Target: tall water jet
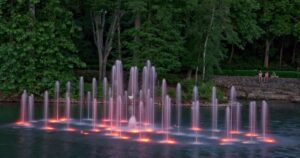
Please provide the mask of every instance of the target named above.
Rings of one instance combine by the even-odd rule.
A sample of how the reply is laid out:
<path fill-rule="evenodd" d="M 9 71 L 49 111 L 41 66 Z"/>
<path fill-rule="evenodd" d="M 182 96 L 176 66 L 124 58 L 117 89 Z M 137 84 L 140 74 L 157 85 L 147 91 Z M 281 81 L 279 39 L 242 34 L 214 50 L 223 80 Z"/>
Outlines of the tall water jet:
<path fill-rule="evenodd" d="M 117 128 L 120 128 L 121 126 L 122 111 L 122 96 L 118 96 L 116 102 L 116 114 L 115 123 Z"/>
<path fill-rule="evenodd" d="M 87 93 L 86 105 L 87 103 L 87 119 L 91 119 L 91 115 L 90 117 L 91 113 L 91 108 L 92 104 L 91 106 L 92 102 L 91 93 L 89 90 Z"/>
<path fill-rule="evenodd" d="M 130 72 L 129 84 L 128 85 L 129 98 L 131 102 L 132 110 L 132 114 L 131 119 L 136 119 L 132 117 L 135 117 L 136 110 L 135 105 L 137 95 L 138 87 L 138 72 L 137 67 L 131 67 Z"/>
<path fill-rule="evenodd" d="M 198 100 L 199 99 L 198 94 L 198 88 L 199 87 L 195 86 L 193 88 L 193 100 L 194 102 Z"/>
<path fill-rule="evenodd" d="M 92 99 L 98 98 L 97 97 L 97 82 L 96 78 L 93 78 L 92 81 Z"/>
<path fill-rule="evenodd" d="M 181 98 L 181 85 L 182 84 L 178 83 L 176 89 L 176 98 L 177 114 L 177 128 L 178 128 L 177 132 L 180 133 L 181 119 L 181 105 L 182 107 Z"/>
<path fill-rule="evenodd" d="M 67 91 L 65 95 L 66 112 L 66 126 L 65 130 L 68 131 L 73 132 L 71 131 L 75 131 L 75 129 L 70 127 L 71 119 L 71 102 L 70 95 Z"/>
<path fill-rule="evenodd" d="M 200 109 L 199 101 L 197 100 L 195 101 L 193 101 L 192 104 L 192 128 L 191 128 L 195 133 L 195 139 L 194 144 L 199 144 L 198 137 L 199 131 L 201 130 L 199 124 L 199 117 L 200 119 L 199 115 Z"/>
<path fill-rule="evenodd" d="M 104 77 L 103 80 L 103 85 L 102 89 L 103 97 L 103 119 L 102 117 L 103 121 L 106 121 L 107 119 L 107 101 L 108 103 L 107 98 L 108 89 L 107 89 L 108 87 L 107 86 L 108 82 L 106 77 Z"/>
<path fill-rule="evenodd" d="M 163 131 L 165 134 L 165 140 L 161 141 L 161 143 L 174 144 L 177 142 L 175 141 L 171 139 L 170 139 L 169 135 L 169 131 L 171 127 L 170 124 L 171 126 L 171 100 L 169 96 L 167 95 L 166 94 L 165 99 L 163 110 L 164 115 L 162 116 L 164 117 L 163 122 L 164 120 L 163 125 L 164 125 L 163 127 Z"/>
<path fill-rule="evenodd" d="M 225 138 L 221 139 L 222 144 L 231 144 L 233 140 L 232 138 L 231 129 L 231 117 L 230 119 L 231 115 L 231 111 L 229 106 L 227 106 L 225 112 L 226 113 L 225 116 L 225 130 L 226 128 Z"/>
<path fill-rule="evenodd" d="M 48 91 L 45 91 L 44 94 L 44 127 L 48 127 L 48 110 L 49 104 Z"/>
<path fill-rule="evenodd" d="M 163 120 L 165 119 L 164 114 L 164 110 L 166 102 L 167 88 L 167 84 L 165 79 L 162 80 L 161 95 L 161 101 L 162 115 L 161 114 L 162 118 L 161 116 L 162 120 L 162 128 L 163 130 L 165 125 L 164 124 L 165 121 Z"/>
<path fill-rule="evenodd" d="M 92 131 L 95 132 L 99 132 L 99 129 L 97 129 L 97 98 L 93 98 L 93 104 L 92 102 L 93 106 L 92 112 L 93 110 L 92 119 Z"/>
<path fill-rule="evenodd" d="M 122 62 L 119 60 L 118 59 L 112 67 L 111 79 L 112 91 L 112 97 L 115 102 L 113 103 L 116 103 L 112 106 L 115 106 L 113 113 L 114 113 L 114 118 L 111 120 L 109 121 L 114 121 L 114 123 L 119 127 L 120 119 L 123 118 L 123 113 L 122 108 L 123 110 L 123 105 L 122 103 L 118 103 L 118 98 L 121 97 L 121 101 L 124 95 L 123 82 L 123 69 Z"/>
<path fill-rule="evenodd" d="M 112 96 L 110 96 L 109 103 L 109 112 L 110 126 L 111 130 L 113 127 L 113 120 L 112 122 L 113 118 L 113 100 Z"/>
<path fill-rule="evenodd" d="M 54 117 L 56 120 L 57 121 L 59 120 L 60 110 L 60 85 L 59 81 L 56 81 L 55 84 L 55 103 L 54 112 L 55 116 Z"/>
<path fill-rule="evenodd" d="M 83 115 L 83 111 L 84 97 L 84 79 L 81 75 L 79 83 L 79 106 L 80 110 L 79 114 L 80 122 L 82 122 Z"/>
<path fill-rule="evenodd" d="M 246 143 L 255 143 L 254 139 L 252 138 L 257 136 L 256 131 L 256 103 L 255 101 L 251 101 L 249 107 L 249 133 L 246 134 L 246 136 L 250 137 L 250 141 L 243 142 Z"/>
<path fill-rule="evenodd" d="M 142 78 L 142 84 L 143 98 L 145 109 L 145 123 L 153 127 L 154 125 L 154 115 L 155 107 L 151 104 L 150 103 L 151 98 L 154 99 L 155 97 L 155 91 L 156 73 L 155 69 L 152 65 L 151 67 L 151 62 L 148 60 L 146 64 L 143 69 Z"/>
<path fill-rule="evenodd" d="M 20 121 L 16 124 L 25 125 L 27 121 L 26 110 L 27 112 L 27 92 L 28 91 L 24 90 L 21 97 L 21 103 L 20 101 L 21 106 L 21 110 Z"/>
<path fill-rule="evenodd" d="M 234 134 L 238 134 L 240 133 L 239 129 L 240 121 L 240 103 L 239 105 L 236 99 L 236 90 L 234 86 L 231 86 L 230 91 L 230 101 L 229 99 L 230 107 L 230 115 L 231 113 L 230 119 L 231 117 L 230 123 L 231 123 L 230 127 L 232 128 L 231 133 Z"/>
<path fill-rule="evenodd" d="M 31 94 L 28 99 L 28 106 L 29 104 L 28 109 L 28 120 L 29 122 L 33 122 L 34 120 L 34 98 L 33 94 Z"/>
<path fill-rule="evenodd" d="M 55 128 L 48 126 L 48 114 L 49 102 L 48 91 L 45 91 L 44 94 L 44 124 L 43 129 L 46 130 L 52 130 Z"/>
<path fill-rule="evenodd" d="M 212 109 L 212 121 L 211 119 L 212 123 L 211 121 L 212 127 L 212 133 L 211 137 L 212 139 L 216 139 L 218 138 L 215 134 L 215 132 L 219 132 L 218 128 L 217 124 L 218 126 L 218 102 L 216 94 L 216 87 L 213 87 L 212 90 L 212 96 L 211 100 L 212 104 L 211 103 Z"/>
<path fill-rule="evenodd" d="M 240 129 L 241 123 L 241 104 L 238 102 L 237 101 L 235 108 L 235 112 L 234 110 L 235 114 L 231 116 L 233 116 L 235 118 L 234 120 L 236 121 L 232 122 L 235 124 L 233 124 L 231 133 L 234 134 L 239 134 L 241 133 Z"/>
<path fill-rule="evenodd" d="M 125 90 L 123 98 L 124 102 L 123 100 L 124 106 L 123 105 L 124 109 L 123 110 L 125 111 L 125 115 L 123 115 L 124 119 L 123 117 L 122 121 L 127 122 L 128 116 L 128 92 L 126 91 Z"/>
<path fill-rule="evenodd" d="M 144 107 L 142 100 L 141 102 L 140 100 L 139 105 L 139 132 L 140 130 L 139 135 L 139 140 L 143 139 L 142 138 L 142 131 L 141 133 L 143 126 L 143 119 L 142 118 L 143 114 L 142 116 Z"/>
<path fill-rule="evenodd" d="M 262 102 L 261 120 L 262 130 L 262 136 L 261 140 L 264 142 L 269 143 L 275 143 L 275 140 L 267 136 L 268 130 L 267 132 L 268 128 L 267 130 L 268 126 L 268 106 L 266 101 L 264 99 Z"/>

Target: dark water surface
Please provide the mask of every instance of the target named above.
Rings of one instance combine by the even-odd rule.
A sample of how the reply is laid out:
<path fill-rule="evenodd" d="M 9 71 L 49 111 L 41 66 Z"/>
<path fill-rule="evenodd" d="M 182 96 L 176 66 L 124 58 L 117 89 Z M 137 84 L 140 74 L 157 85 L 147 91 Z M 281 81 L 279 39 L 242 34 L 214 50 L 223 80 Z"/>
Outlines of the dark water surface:
<path fill-rule="evenodd" d="M 263 144 L 263 143 L 244 145 L 240 144 L 221 146 L 223 145 L 215 144 L 193 145 L 186 143 L 170 145 L 155 143 L 140 143 L 135 141 L 114 139 L 103 135 L 103 133 L 95 134 L 83 135 L 78 131 L 73 133 L 61 131 L 46 132 L 36 128 L 26 128 L 16 127 L 14 123 L 19 117 L 19 104 L 0 103 L 0 158 L 92 158 L 176 158 L 196 158 L 200 157 L 215 158 L 233 158 L 240 157 L 244 158 L 277 157 L 285 158 L 300 157 L 300 104 L 273 101 L 269 103 L 269 113 L 270 115 L 269 128 L 272 134 L 271 136 L 277 140 L 277 144 Z M 201 107 L 201 126 L 206 129 L 210 128 L 210 108 L 205 107 Z M 248 106 L 245 104 L 242 108 L 242 125 L 245 132 L 248 128 Z M 183 125 L 187 129 L 190 123 L 190 112 L 189 108 L 183 108 Z M 224 129 L 224 108 L 221 108 L 219 114 L 219 127 Z M 37 104 L 35 118 L 42 118 L 42 106 Z M 75 116 L 78 109 L 76 106 L 73 110 Z M 159 107 L 156 114 L 160 114 Z M 260 123 L 258 122 L 258 129 L 260 129 Z M 258 113 L 258 121 L 261 114 Z M 192 139 L 185 141 L 194 141 Z M 159 116 L 156 120 L 159 121 Z"/>

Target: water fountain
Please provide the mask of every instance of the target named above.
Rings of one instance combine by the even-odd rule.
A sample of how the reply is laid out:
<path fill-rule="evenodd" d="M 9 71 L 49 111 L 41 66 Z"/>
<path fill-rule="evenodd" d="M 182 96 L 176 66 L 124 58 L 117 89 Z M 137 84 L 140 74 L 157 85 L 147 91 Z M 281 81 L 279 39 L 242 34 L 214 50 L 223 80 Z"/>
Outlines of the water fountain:
<path fill-rule="evenodd" d="M 232 130 L 231 125 L 232 125 L 231 122 L 231 112 L 230 108 L 232 107 L 227 106 L 225 112 L 225 130 L 226 128 L 225 138 L 221 139 L 222 145 L 225 145 L 232 144 L 233 140 L 232 137 L 231 128 Z"/>
<path fill-rule="evenodd" d="M 105 122 L 107 119 L 107 99 L 108 87 L 107 83 L 108 84 L 107 78 L 105 77 L 104 76 L 103 83 L 102 91 L 103 95 L 103 116 L 102 120 Z"/>
<path fill-rule="evenodd" d="M 212 105 L 211 103 L 212 109 L 212 123 L 211 121 L 212 126 L 211 139 L 218 139 L 217 135 L 216 137 L 216 132 L 219 132 L 218 128 L 217 124 L 218 126 L 218 103 L 216 95 L 216 87 L 213 87 L 212 90 L 212 100 L 211 98 Z"/>
<path fill-rule="evenodd" d="M 243 142 L 246 144 L 252 144 L 256 143 L 254 139 L 257 135 L 256 130 L 256 103 L 255 101 L 251 101 L 249 107 L 249 132 L 245 134 L 246 136 L 250 138 L 250 140 L 248 141 Z"/>
<path fill-rule="evenodd" d="M 21 99 L 20 106 L 21 104 L 20 121 L 16 123 L 18 124 L 23 125 L 25 125 L 27 124 L 28 125 L 26 117 L 27 101 L 27 92 L 25 89 L 22 94 Z"/>
<path fill-rule="evenodd" d="M 200 116 L 199 118 L 200 109 L 199 100 L 195 100 L 197 101 L 193 101 L 192 104 L 192 128 L 191 128 L 195 133 L 195 138 L 193 144 L 201 144 L 198 139 L 199 136 L 198 136 L 201 129 L 200 130 L 199 121 Z"/>
<path fill-rule="evenodd" d="M 71 121 L 71 102 L 70 95 L 67 91 L 65 95 L 65 100 L 66 110 L 65 108 L 66 114 L 66 128 L 63 130 L 73 132 L 77 130 L 75 129 L 70 127 Z"/>
<path fill-rule="evenodd" d="M 177 127 L 178 131 L 177 129 L 178 134 L 180 134 L 181 118 L 181 107 L 182 109 L 181 105 L 182 107 L 181 103 L 182 105 L 181 100 L 181 85 L 182 84 L 178 83 L 176 89 L 176 98 L 177 114 Z"/>
<path fill-rule="evenodd" d="M 55 106 L 54 111 L 55 117 L 54 115 L 55 119 L 53 120 L 58 121 L 59 121 L 60 117 L 59 119 L 60 115 L 60 83 L 61 82 L 57 81 L 55 83 Z"/>
<path fill-rule="evenodd" d="M 91 119 L 90 114 L 91 116 L 91 104 L 92 102 L 91 93 L 89 90 L 87 93 L 86 105 L 87 107 L 87 119 L 90 120 Z"/>
<path fill-rule="evenodd" d="M 33 122 L 34 120 L 34 98 L 33 94 L 31 94 L 28 99 L 28 120 L 29 122 Z"/>
<path fill-rule="evenodd" d="M 262 104 L 261 118 L 262 132 L 261 141 L 269 143 L 275 143 L 275 140 L 267 136 L 268 130 L 267 132 L 268 122 L 268 106 L 266 101 L 264 100 L 263 99 Z"/>
<path fill-rule="evenodd" d="M 97 97 L 97 82 L 96 78 L 93 78 L 92 81 L 92 99 L 98 98 Z"/>
<path fill-rule="evenodd" d="M 91 128 L 92 133 L 102 133 L 102 131 L 107 131 L 103 134 L 119 139 L 129 139 L 136 140 L 140 142 L 158 142 L 168 144 L 187 143 L 183 140 L 188 140 L 193 139 L 192 144 L 209 144 L 206 142 L 214 142 L 228 145 L 238 143 L 250 144 L 253 143 L 273 143 L 276 141 L 268 135 L 267 125 L 268 115 L 267 103 L 263 100 L 261 111 L 261 134 L 258 134 L 256 128 L 256 102 L 250 102 L 249 111 L 249 132 L 243 135 L 240 121 L 242 105 L 237 101 L 235 88 L 231 86 L 229 104 L 225 110 L 225 129 L 218 127 L 218 112 L 222 110 L 222 107 L 218 105 L 217 92 L 216 87 L 212 87 L 211 106 L 211 129 L 202 131 L 200 136 L 200 105 L 198 87 L 194 86 L 193 88 L 191 112 L 191 124 L 189 128 L 182 124 L 182 115 L 184 115 L 182 103 L 182 91 L 180 82 L 176 87 L 176 98 L 173 99 L 176 106 L 172 106 L 171 99 L 167 91 L 167 81 L 163 78 L 161 86 L 161 123 L 155 122 L 155 104 L 159 104 L 154 101 L 159 98 L 155 96 L 155 86 L 157 75 L 154 67 L 148 60 L 143 68 L 141 81 L 138 85 L 138 71 L 136 66 L 130 68 L 130 72 L 127 89 L 125 89 L 123 71 L 122 61 L 117 60 L 112 67 L 110 83 L 105 77 L 103 80 L 103 85 L 102 89 L 103 93 L 102 98 L 98 98 L 104 102 L 98 106 L 97 87 L 96 77 L 92 79 L 92 91 L 86 93 L 86 101 L 84 98 L 84 81 L 83 77 L 79 77 L 79 95 L 78 99 L 79 107 L 79 116 L 74 115 L 72 118 L 71 101 L 71 81 L 67 82 L 66 86 L 64 118 L 61 118 L 60 106 L 60 85 L 59 80 L 55 82 L 54 100 L 53 109 L 54 109 L 53 122 L 48 118 L 49 112 L 49 101 L 48 90 L 44 94 L 44 120 L 39 120 L 33 118 L 34 110 L 34 102 L 33 95 L 28 97 L 25 90 L 21 97 L 21 111 L 20 120 L 16 125 L 27 126 L 33 123 L 33 127 L 39 127 L 39 121 L 43 124 L 42 128 L 48 131 L 59 130 L 61 126 L 59 123 L 64 122 L 65 127 L 63 130 L 71 132 L 79 131 L 83 134 L 90 133 L 82 131 Z M 174 118 L 172 122 L 172 108 L 174 111 Z M 87 111 L 87 117 L 82 113 Z M 224 135 L 223 139 L 218 137 Z M 247 140 L 242 142 L 238 140 Z M 56 122 L 55 126 L 51 127 Z M 201 135 L 201 142 L 199 139 Z"/>
<path fill-rule="evenodd" d="M 80 124 L 82 121 L 83 115 L 83 111 L 84 97 L 84 79 L 81 75 L 79 82 L 79 104 L 80 110 L 79 110 Z"/>
<path fill-rule="evenodd" d="M 54 128 L 48 125 L 48 115 L 49 101 L 48 91 L 45 91 L 44 94 L 44 125 L 42 129 L 47 130 L 54 130 Z"/>

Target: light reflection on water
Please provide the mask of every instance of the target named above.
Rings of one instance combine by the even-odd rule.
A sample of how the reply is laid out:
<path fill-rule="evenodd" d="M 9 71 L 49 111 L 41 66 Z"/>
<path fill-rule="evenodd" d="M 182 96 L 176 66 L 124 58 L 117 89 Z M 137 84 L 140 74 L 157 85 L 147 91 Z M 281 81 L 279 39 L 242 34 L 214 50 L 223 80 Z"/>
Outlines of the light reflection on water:
<path fill-rule="evenodd" d="M 210 158 L 229 158 L 242 157 L 255 158 L 260 157 L 264 158 L 271 157 L 298 157 L 300 154 L 300 108 L 299 104 L 286 103 L 282 102 L 269 102 L 270 108 L 270 130 L 279 142 L 275 145 L 266 145 L 262 144 L 248 145 L 230 145 L 226 146 L 214 145 L 190 145 L 186 144 L 170 145 L 151 143 L 144 144 L 139 142 L 119 140 L 104 136 L 100 134 L 82 135 L 79 132 L 71 133 L 61 131 L 49 132 L 33 129 L 16 128 L 10 124 L 18 119 L 18 106 L 5 104 L 0 104 L 0 157 L 41 158 L 74 158 L 78 157 L 87 158 L 159 158 L 182 158 L 186 157 L 195 158 L 201 157 Z M 209 128 L 210 124 L 210 114 L 208 108 L 202 108 L 201 115 L 202 124 L 205 128 Z M 243 129 L 247 129 L 248 119 L 247 111 L 248 106 L 243 109 L 242 119 Z M 184 116 L 183 121 L 187 127 L 191 118 L 185 116 L 191 114 L 188 108 L 183 109 Z M 37 110 L 36 117 L 41 117 L 41 113 L 42 107 L 37 106 Z M 223 127 L 223 112 L 220 112 L 220 126 Z"/>

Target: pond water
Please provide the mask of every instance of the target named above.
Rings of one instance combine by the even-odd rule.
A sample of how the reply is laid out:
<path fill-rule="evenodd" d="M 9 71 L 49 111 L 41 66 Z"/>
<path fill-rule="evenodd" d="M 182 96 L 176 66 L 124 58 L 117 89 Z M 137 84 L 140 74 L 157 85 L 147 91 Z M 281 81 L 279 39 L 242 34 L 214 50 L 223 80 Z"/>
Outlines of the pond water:
<path fill-rule="evenodd" d="M 121 140 L 105 136 L 103 132 L 97 133 L 91 133 L 87 135 L 83 134 L 78 130 L 75 132 L 68 132 L 60 130 L 55 130 L 50 132 L 44 131 L 38 128 L 27 128 L 15 126 L 15 122 L 19 119 L 19 104 L 5 103 L 0 103 L 0 158 L 78 158 L 144 158 L 196 158 L 200 157 L 215 158 L 224 157 L 229 158 L 246 157 L 253 158 L 264 157 L 262 158 L 273 157 L 299 157 L 300 153 L 300 104 L 275 101 L 269 101 L 269 129 L 273 138 L 277 140 L 276 144 L 266 144 L 262 143 L 252 144 L 243 144 L 221 145 L 217 143 L 206 142 L 207 140 L 200 137 L 199 140 L 205 143 L 202 145 L 194 145 L 187 143 L 181 143 L 173 145 L 163 144 L 154 142 L 150 143 L 143 143 L 131 140 Z M 210 129 L 210 108 L 206 107 L 201 107 L 201 127 L 205 129 Z M 184 106 L 183 111 L 182 122 L 183 130 L 187 130 L 190 126 L 190 108 Z M 242 107 L 242 128 L 244 131 L 248 130 L 248 107 L 247 103 L 242 101 L 244 103 Z M 218 126 L 224 130 L 224 107 L 220 108 Z M 37 104 L 35 110 L 35 118 L 42 118 L 42 105 Z M 186 142 L 193 141 L 193 138 L 183 138 L 172 136 L 176 139 L 185 139 Z M 73 111 L 73 116 L 77 116 L 78 107 L 74 106 Z M 157 107 L 157 116 L 161 113 L 159 107 Z M 156 117 L 158 123 L 160 118 Z M 174 118 L 173 122 L 177 121 Z M 57 129 L 61 128 L 58 125 Z M 260 124 L 258 121 L 258 128 Z"/>

